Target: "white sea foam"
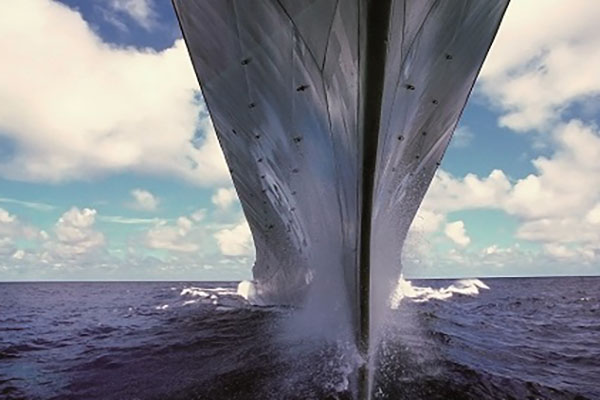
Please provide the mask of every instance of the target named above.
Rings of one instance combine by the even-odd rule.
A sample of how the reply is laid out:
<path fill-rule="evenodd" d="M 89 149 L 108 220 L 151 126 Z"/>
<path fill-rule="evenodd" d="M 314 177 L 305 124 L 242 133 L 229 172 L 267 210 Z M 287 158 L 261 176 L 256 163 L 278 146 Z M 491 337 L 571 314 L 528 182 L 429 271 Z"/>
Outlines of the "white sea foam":
<path fill-rule="evenodd" d="M 195 287 L 191 287 L 187 288 L 184 288 L 180 293 L 181 296 L 186 296 L 197 297 L 206 298 L 210 297 L 210 293 L 207 292 L 206 289 Z"/>
<path fill-rule="evenodd" d="M 195 287 L 193 286 L 182 289 L 180 293 L 181 296 L 186 296 L 206 298 L 211 298 L 214 296 L 224 296 L 222 295 L 230 296 L 234 296 L 239 295 L 235 288 L 226 288 L 222 287 L 210 288 Z"/>
<path fill-rule="evenodd" d="M 246 304 L 246 297 L 241 294 L 235 287 L 202 287 L 190 286 L 182 289 L 179 295 L 187 299 L 182 302 L 183 306 L 199 303 L 231 307 L 238 307 Z"/>
<path fill-rule="evenodd" d="M 255 286 L 252 281 L 243 280 L 238 284 L 237 291 L 237 295 L 242 297 L 250 303 L 254 304 L 256 299 L 256 291 Z"/>
<path fill-rule="evenodd" d="M 218 288 L 203 289 L 205 290 L 218 295 L 223 295 L 234 296 L 239 295 L 236 289 L 235 288 L 231 288 L 217 287 Z"/>
<path fill-rule="evenodd" d="M 169 306 L 168 304 L 163 304 L 165 305 L 160 305 L 155 307 L 156 310 L 165 310 L 170 307 Z"/>
<path fill-rule="evenodd" d="M 437 289 L 430 287 L 424 287 L 414 286 L 410 281 L 406 280 L 401 276 L 390 300 L 391 309 L 397 309 L 403 299 L 407 298 L 414 302 L 423 302 L 431 300 L 446 300 L 450 298 L 455 294 L 471 296 L 475 296 L 479 294 L 481 289 L 488 290 L 489 288 L 485 283 L 478 279 L 464 279 L 453 282 L 450 286 Z"/>

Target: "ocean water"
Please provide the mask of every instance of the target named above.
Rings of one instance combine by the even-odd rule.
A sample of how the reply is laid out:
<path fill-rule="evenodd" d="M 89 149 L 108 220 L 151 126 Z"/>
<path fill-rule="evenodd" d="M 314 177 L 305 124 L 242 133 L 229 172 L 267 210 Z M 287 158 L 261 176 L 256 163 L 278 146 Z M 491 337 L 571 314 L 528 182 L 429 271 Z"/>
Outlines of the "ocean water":
<path fill-rule="evenodd" d="M 237 282 L 181 282 L 137 283 L 0 283 L 0 399 L 352 399 L 350 379 L 359 361 L 351 344 L 342 339 L 295 335 L 287 322 L 297 313 L 291 308 L 252 306 L 237 294 Z M 600 278 L 523 278 L 509 279 L 400 281 L 376 358 L 375 380 L 372 395 L 374 399 L 600 399 Z"/>

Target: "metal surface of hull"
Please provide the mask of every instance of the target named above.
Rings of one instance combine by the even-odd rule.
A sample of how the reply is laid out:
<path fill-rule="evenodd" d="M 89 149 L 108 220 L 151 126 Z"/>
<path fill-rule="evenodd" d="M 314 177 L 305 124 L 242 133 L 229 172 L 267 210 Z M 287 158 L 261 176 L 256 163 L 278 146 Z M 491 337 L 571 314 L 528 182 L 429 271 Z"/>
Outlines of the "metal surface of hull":
<path fill-rule="evenodd" d="M 400 256 L 403 242 L 413 218 L 444 153 L 502 17 L 508 1 L 364 0 L 173 0 L 202 90 L 254 239 L 257 254 L 253 272 L 258 297 L 262 303 L 301 304 L 309 297 L 337 293 L 329 308 L 352 310 L 349 318 L 365 347 L 369 326 L 383 311 L 386 299 L 401 270 Z"/>

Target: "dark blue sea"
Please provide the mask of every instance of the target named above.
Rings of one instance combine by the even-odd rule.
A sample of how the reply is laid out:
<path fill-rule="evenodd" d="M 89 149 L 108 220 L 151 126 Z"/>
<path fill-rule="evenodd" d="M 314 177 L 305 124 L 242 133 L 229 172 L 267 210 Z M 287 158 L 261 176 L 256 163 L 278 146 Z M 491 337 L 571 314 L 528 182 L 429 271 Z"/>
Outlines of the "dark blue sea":
<path fill-rule="evenodd" d="M 237 283 L 180 282 L 138 283 L 0 283 L 0 399 L 351 399 L 348 381 L 353 363 L 343 345 L 316 340 L 308 341 L 284 335 L 282 327 L 295 311 L 289 308 L 252 306 L 236 294 Z M 571 278 L 483 279 L 475 283 L 440 280 L 414 281 L 392 312 L 377 359 L 373 399 L 600 399 L 600 278 Z"/>

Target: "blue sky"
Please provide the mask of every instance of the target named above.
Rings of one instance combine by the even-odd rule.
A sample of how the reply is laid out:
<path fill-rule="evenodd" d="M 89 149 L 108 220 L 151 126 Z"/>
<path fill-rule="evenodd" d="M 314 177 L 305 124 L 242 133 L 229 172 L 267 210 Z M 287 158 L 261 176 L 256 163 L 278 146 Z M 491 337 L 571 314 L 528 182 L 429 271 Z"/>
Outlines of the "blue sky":
<path fill-rule="evenodd" d="M 250 278 L 253 259 L 251 238 L 206 112 L 170 2 L 146 0 L 30 0 L 0 4 L 0 47 L 4 70 L 0 82 L 0 280 L 74 280 L 97 279 L 235 280 Z M 598 121 L 600 106 L 600 32 L 594 17 L 600 14 L 600 3 L 579 0 L 567 10 L 559 0 L 545 1 L 544 20 L 539 19 L 539 3 L 523 0 L 511 4 L 452 143 L 424 201 L 407 240 L 404 259 L 406 276 L 457 276 L 576 275 L 600 274 L 600 140 Z"/>

